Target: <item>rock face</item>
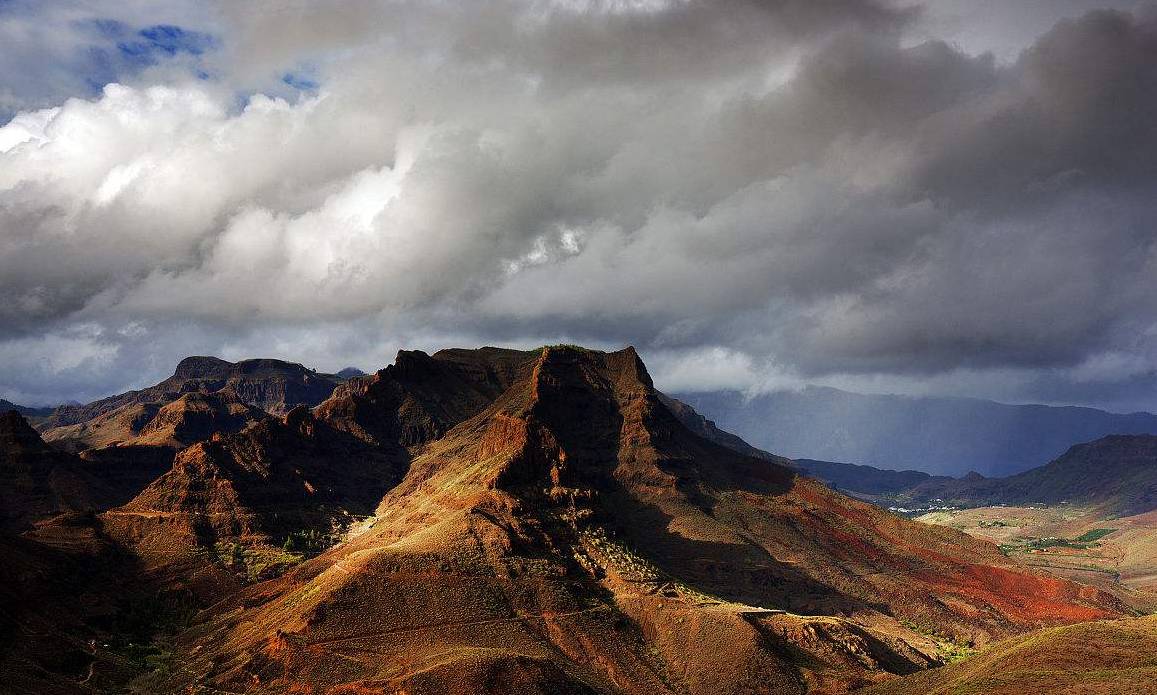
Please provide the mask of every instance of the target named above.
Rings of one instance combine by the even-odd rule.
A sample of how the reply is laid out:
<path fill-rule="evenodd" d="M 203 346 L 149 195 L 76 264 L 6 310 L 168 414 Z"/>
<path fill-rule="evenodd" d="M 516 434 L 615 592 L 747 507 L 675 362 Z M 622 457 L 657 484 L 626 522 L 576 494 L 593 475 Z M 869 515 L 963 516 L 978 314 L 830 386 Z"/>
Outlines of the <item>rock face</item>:
<path fill-rule="evenodd" d="M 482 348 L 478 350 L 443 350 L 432 356 L 420 351 L 400 351 L 394 363 L 372 376 L 355 378 L 337 388 L 330 399 L 318 407 L 317 412 L 320 419 L 369 443 L 396 443 L 406 446 L 419 445 L 440 437 L 453 426 L 488 406 L 519 377 L 525 376 L 537 353 L 493 348 Z"/>
<path fill-rule="evenodd" d="M 935 665 L 944 638 L 982 643 L 1036 626 L 1119 615 L 1123 608 L 1107 593 L 1020 570 L 991 546 L 949 529 L 918 525 L 842 496 L 774 461 L 744 455 L 692 433 L 665 404 L 633 349 L 606 353 L 551 346 L 532 353 L 497 350 L 401 354 L 395 366 L 345 385 L 311 418 L 283 425 L 288 432 L 325 428 L 373 447 L 407 446 L 411 459 L 402 479 L 383 496 L 373 519 L 342 543 L 276 579 L 256 584 L 217 604 L 177 641 L 183 670 L 156 677 L 154 691 L 179 691 L 193 684 L 229 692 L 584 693 L 835 693 Z M 170 475 L 124 509 L 144 513 L 209 509 L 213 534 L 268 533 L 268 520 L 230 510 L 276 508 L 293 494 L 298 480 L 322 480 L 301 464 L 274 464 L 246 432 L 186 450 Z M 243 500 L 238 481 L 250 476 L 270 480 L 282 470 L 273 498 Z"/>
<path fill-rule="evenodd" d="M 328 398 L 342 379 L 336 376 L 316 373 L 298 364 L 269 359 L 256 359 L 232 363 L 213 357 L 189 357 L 179 363 L 173 375 L 155 386 L 114 396 L 81 406 L 62 406 L 38 425 L 46 440 L 73 451 L 124 444 L 166 444 L 183 447 L 215 431 L 232 432 L 259 418 L 264 413 L 281 417 L 300 404 L 311 408 Z"/>
<path fill-rule="evenodd" d="M 400 447 L 374 447 L 318 421 L 308 410 L 300 406 L 281 420 L 266 418 L 232 434 L 218 434 L 178 452 L 170 468 L 126 504 L 101 515 L 107 533 L 135 550 L 154 566 L 184 561 L 227 544 L 276 548 L 295 533 L 328 534 L 342 530 L 357 518 L 370 515 L 384 494 L 402 477 L 408 454 Z"/>

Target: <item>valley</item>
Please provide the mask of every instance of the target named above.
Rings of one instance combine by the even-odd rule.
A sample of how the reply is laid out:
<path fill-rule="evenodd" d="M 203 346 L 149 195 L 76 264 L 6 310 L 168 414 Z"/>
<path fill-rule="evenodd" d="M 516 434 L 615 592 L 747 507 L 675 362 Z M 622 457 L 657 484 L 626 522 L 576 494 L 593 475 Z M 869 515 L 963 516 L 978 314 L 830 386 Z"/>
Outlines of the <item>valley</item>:
<path fill-rule="evenodd" d="M 1006 555 L 1025 565 L 1102 588 L 1113 593 L 1139 612 L 1150 613 L 1157 611 L 1157 513 L 1152 512 L 1126 517 L 1106 516 L 1093 509 L 1066 506 L 1013 507 L 997 506 L 933 512 L 915 518 L 919 522 L 948 526 L 996 543 Z"/>

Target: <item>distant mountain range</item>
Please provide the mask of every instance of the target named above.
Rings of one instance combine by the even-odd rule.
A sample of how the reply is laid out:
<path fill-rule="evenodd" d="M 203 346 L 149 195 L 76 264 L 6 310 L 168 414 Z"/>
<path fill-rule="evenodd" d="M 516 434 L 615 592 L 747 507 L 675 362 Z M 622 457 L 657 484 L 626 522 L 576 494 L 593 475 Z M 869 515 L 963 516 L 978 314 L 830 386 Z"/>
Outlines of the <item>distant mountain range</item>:
<path fill-rule="evenodd" d="M 75 451 L 104 446 L 136 444 L 180 447 L 205 438 L 213 432 L 234 432 L 263 417 L 284 415 L 298 405 L 311 407 L 325 400 L 345 378 L 316 372 L 299 364 L 272 359 L 254 359 L 233 363 L 214 357 L 196 356 L 184 359 L 177 366 L 172 376 L 153 386 L 105 398 L 88 404 L 61 406 L 38 418 L 36 424 L 46 440 L 60 447 Z"/>
<path fill-rule="evenodd" d="M 748 398 L 736 391 L 673 394 L 678 399 L 756 447 L 789 457 L 866 464 L 880 468 L 914 470 L 934 475 L 961 476 L 973 470 L 989 477 L 1013 475 L 1058 457 L 1071 446 L 1112 434 L 1157 434 L 1157 415 L 1148 413 L 1116 414 L 1091 408 L 1032 405 L 1010 405 L 975 399 L 856 394 L 829 388 L 811 387 L 798 391 L 775 392 Z"/>
<path fill-rule="evenodd" d="M 938 499 L 947 504 L 963 506 L 1046 504 L 1069 504 L 1098 508 L 1102 513 L 1123 516 L 1142 513 L 1157 508 L 1157 435 L 1113 435 L 1073 446 L 1064 454 L 1043 466 L 1005 478 L 987 478 L 974 474 L 958 479 L 930 478 L 896 494 L 895 500 L 918 502 Z"/>
<path fill-rule="evenodd" d="M 956 479 L 946 476 L 932 476 L 924 472 L 911 470 L 897 471 L 882 469 L 866 465 L 823 461 L 808 459 L 796 459 L 795 464 L 800 471 L 807 475 L 818 479 L 834 489 L 857 495 L 892 495 L 901 493 L 931 481 L 952 481 Z"/>
<path fill-rule="evenodd" d="M 33 407 L 21 406 L 4 399 L 0 399 L 0 413 L 11 411 L 15 411 L 26 417 L 45 417 L 51 415 L 54 410 L 52 407 Z"/>
<path fill-rule="evenodd" d="M 934 502 L 945 505 L 967 507 L 1003 505 L 1067 504 L 1097 509 L 1101 514 L 1123 516 L 1157 510 L 1157 435 L 1110 435 L 1090 442 L 1078 444 L 1047 464 L 1007 477 L 992 478 L 973 472 L 959 478 L 933 476 L 917 471 L 893 471 L 862 465 L 800 459 L 794 462 L 801 471 L 840 491 L 880 503 L 916 507 Z"/>

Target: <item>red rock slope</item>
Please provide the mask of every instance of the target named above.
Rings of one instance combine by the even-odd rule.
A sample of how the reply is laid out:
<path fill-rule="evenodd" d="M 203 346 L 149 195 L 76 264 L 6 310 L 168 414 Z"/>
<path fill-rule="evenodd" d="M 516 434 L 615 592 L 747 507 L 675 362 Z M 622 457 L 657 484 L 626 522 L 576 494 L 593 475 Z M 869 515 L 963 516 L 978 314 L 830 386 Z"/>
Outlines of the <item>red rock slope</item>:
<path fill-rule="evenodd" d="M 991 547 L 952 530 L 914 524 L 840 495 L 773 462 L 748 457 L 692 435 L 663 404 L 634 350 L 605 353 L 555 346 L 521 358 L 507 352 L 453 358 L 473 365 L 465 381 L 389 377 L 391 397 L 367 398 L 373 384 L 318 407 L 319 420 L 337 422 L 378 443 L 392 437 L 416 443 L 406 476 L 384 498 L 363 532 L 277 579 L 254 585 L 218 605 L 179 640 L 180 668 L 152 684 L 158 690 L 199 686 L 244 693 L 756 693 L 837 692 L 935 665 L 946 638 L 979 643 L 1039 626 L 1118 615 L 1122 608 L 1113 598 L 1092 588 L 1025 573 Z M 421 375 L 438 374 L 437 357 L 419 358 Z"/>

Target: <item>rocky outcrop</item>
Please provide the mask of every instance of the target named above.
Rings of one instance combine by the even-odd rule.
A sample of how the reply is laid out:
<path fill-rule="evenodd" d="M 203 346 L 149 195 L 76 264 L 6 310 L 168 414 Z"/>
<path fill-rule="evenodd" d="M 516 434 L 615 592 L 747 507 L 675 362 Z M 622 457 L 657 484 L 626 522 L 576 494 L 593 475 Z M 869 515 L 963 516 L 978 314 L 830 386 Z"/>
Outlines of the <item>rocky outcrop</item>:
<path fill-rule="evenodd" d="M 479 350 L 443 350 L 432 356 L 420 351 L 399 351 L 395 363 L 373 375 L 353 379 L 337 388 L 332 397 L 317 408 L 318 417 L 334 427 L 372 443 L 399 443 L 404 446 L 415 446 L 439 438 L 453 426 L 477 413 L 494 401 L 533 361 L 535 353 L 494 348 L 483 348 Z"/>
<path fill-rule="evenodd" d="M 129 502 L 102 515 L 108 533 L 145 556 L 153 564 L 164 564 L 174 558 L 187 558 L 225 544 L 278 547 L 291 535 L 304 532 L 327 535 L 338 533 L 355 520 L 370 515 L 384 494 L 399 480 L 405 469 L 406 453 L 399 447 L 373 447 L 317 421 L 304 407 L 297 408 L 280 420 L 265 418 L 234 434 L 216 434 L 178 452 L 171 467 Z"/>

